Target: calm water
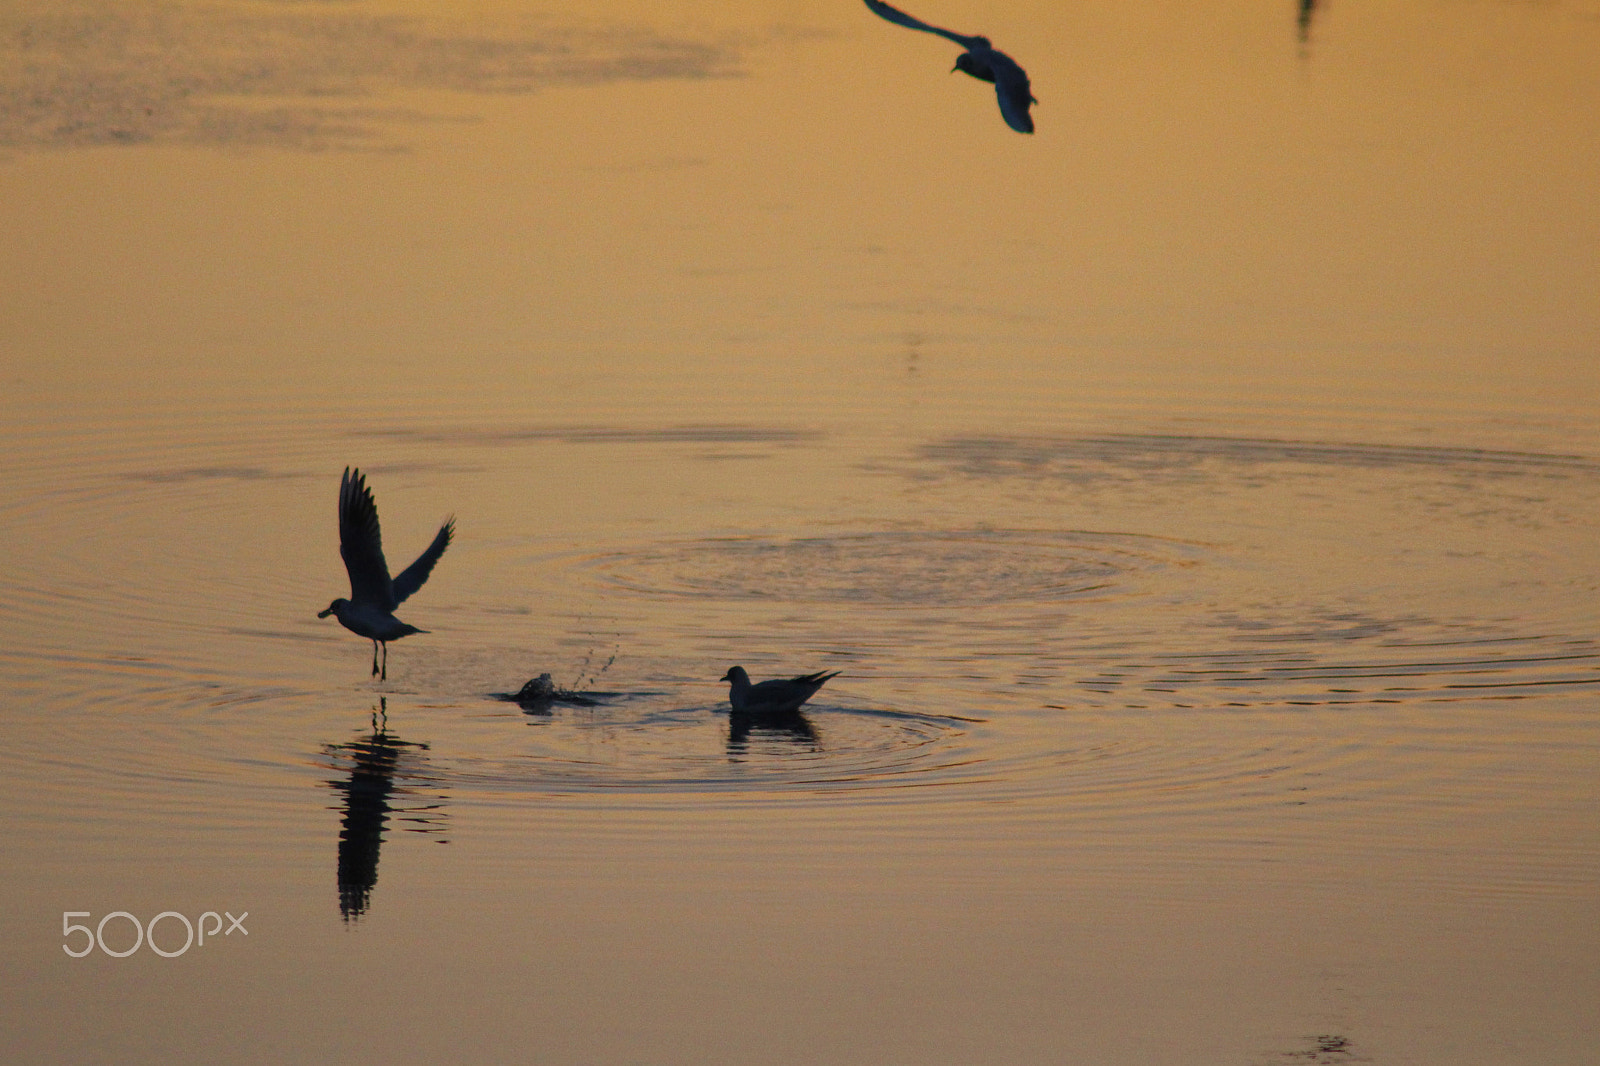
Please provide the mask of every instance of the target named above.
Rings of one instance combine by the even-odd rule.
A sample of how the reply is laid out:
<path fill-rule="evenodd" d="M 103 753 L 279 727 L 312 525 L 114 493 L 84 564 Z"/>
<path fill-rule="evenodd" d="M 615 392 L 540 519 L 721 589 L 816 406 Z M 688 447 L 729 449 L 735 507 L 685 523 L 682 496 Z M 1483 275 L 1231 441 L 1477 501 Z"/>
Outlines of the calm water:
<path fill-rule="evenodd" d="M 10 3 L 0 12 L 1 1040 L 18 1062 L 1591 1063 L 1600 1044 L 1600 8 L 1591 3 L 906 5 L 937 24 L 989 35 L 1029 70 L 1039 103 L 1031 139 L 1002 123 L 990 87 L 947 73 L 955 49 L 875 18 L 861 4 Z M 370 646 L 315 612 L 346 590 L 334 516 L 340 470 L 367 470 L 393 564 L 404 565 L 449 513 L 458 538 L 400 616 L 429 632 L 391 645 L 387 681 L 368 678 Z M 802 718 L 750 726 L 727 715 L 725 672 L 839 671 Z M 205 944 L 71 958 L 90 926 L 170 912 L 151 943 L 182 946 L 184 917 L 208 931 Z M 528 709 L 492 698 L 543 672 L 589 700 Z M 132 922 L 100 929 L 110 951 L 135 943 Z"/>

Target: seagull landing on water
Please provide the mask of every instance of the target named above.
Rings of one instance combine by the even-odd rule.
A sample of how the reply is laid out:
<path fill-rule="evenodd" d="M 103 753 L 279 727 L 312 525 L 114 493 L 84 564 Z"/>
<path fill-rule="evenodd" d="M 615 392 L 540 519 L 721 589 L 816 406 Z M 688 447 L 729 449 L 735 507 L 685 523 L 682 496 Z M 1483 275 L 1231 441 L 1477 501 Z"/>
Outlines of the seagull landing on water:
<path fill-rule="evenodd" d="M 838 672 L 820 672 L 788 679 L 774 679 L 752 685 L 747 673 L 742 666 L 732 666 L 720 680 L 731 682 L 730 703 L 734 714 L 781 715 L 795 712 L 831 678 L 838 676 Z"/>
<path fill-rule="evenodd" d="M 452 539 L 454 518 L 446 519 L 430 546 L 405 570 L 391 580 L 382 549 L 379 520 L 374 499 L 362 473 L 347 466 L 342 477 L 339 499 L 340 551 L 351 583 L 351 599 L 336 598 L 317 617 L 335 616 L 343 627 L 374 642 L 372 674 L 386 680 L 387 642 L 424 631 L 398 620 L 392 612 L 424 583 Z M 383 645 L 383 665 L 380 673 L 378 650 Z"/>
<path fill-rule="evenodd" d="M 871 11 L 886 20 L 906 27 L 939 35 L 968 50 L 958 56 L 954 69 L 995 84 L 1000 110 L 1005 121 L 1015 131 L 1031 134 L 1035 131 L 1030 112 L 1031 105 L 1037 102 L 1032 95 L 1029 80 L 1024 70 L 1006 54 L 994 49 L 987 37 L 962 35 L 923 22 L 879 0 L 864 0 Z"/>

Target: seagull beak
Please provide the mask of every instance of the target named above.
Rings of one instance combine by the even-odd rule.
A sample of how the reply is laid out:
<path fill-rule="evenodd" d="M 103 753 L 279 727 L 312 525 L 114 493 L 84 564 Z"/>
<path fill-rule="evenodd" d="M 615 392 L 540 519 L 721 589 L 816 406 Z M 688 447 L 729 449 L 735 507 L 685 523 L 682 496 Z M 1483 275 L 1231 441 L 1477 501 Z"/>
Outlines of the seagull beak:
<path fill-rule="evenodd" d="M 718 681 L 732 681 L 732 676 L 731 671 L 727 672 Z"/>
<path fill-rule="evenodd" d="M 318 612 L 317 617 L 320 619 L 328 617 L 328 616 L 333 613 L 331 607 Z"/>

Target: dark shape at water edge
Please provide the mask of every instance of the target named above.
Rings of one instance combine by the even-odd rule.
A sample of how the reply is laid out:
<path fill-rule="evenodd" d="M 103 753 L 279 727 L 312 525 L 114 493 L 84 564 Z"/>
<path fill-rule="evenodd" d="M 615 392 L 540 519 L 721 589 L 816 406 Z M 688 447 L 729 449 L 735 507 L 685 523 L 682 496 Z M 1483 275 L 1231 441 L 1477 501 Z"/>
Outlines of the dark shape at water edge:
<path fill-rule="evenodd" d="M 1317 1066 L 1337 1066 L 1341 1064 L 1370 1061 L 1363 1055 L 1359 1055 L 1348 1038 L 1339 1034 L 1321 1034 L 1308 1038 L 1311 1046 L 1305 1049 L 1283 1053 L 1281 1057 L 1285 1062 L 1295 1062 Z"/>
<path fill-rule="evenodd" d="M 377 879 L 377 869 L 384 835 L 391 813 L 398 810 L 426 828 L 438 824 L 437 804 L 415 809 L 395 806 L 391 798 L 406 789 L 396 785 L 397 774 L 403 778 L 418 775 L 420 759 L 411 753 L 427 750 L 427 745 L 403 740 L 388 731 L 385 698 L 379 710 L 373 712 L 370 733 L 347 743 L 324 746 L 324 753 L 341 763 L 349 761 L 348 776 L 327 782 L 330 788 L 343 795 L 337 862 L 337 882 L 341 915 L 348 924 L 366 914 Z"/>

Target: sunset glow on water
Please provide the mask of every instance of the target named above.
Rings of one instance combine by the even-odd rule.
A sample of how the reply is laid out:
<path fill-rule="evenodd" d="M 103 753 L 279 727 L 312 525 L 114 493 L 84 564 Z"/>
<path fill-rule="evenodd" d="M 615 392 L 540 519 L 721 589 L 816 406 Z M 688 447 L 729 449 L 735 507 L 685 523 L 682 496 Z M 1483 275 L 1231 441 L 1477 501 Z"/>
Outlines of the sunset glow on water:
<path fill-rule="evenodd" d="M 1028 70 L 1036 133 L 1008 129 L 991 86 L 950 71 L 959 46 L 878 18 L 857 0 L 552 8 L 515 3 L 23 3 L 0 10 L 0 451 L 0 661 L 6 864 L 0 1042 L 18 1062 L 531 1061 L 561 1063 L 1585 1064 L 1595 1056 L 1600 894 L 1600 537 L 1600 301 L 1600 8 L 1591 3 L 912 4 L 915 17 L 989 39 Z M 365 472 L 396 573 L 454 516 L 454 541 L 397 616 L 425 632 L 389 644 L 386 679 L 369 676 L 372 644 L 316 613 L 349 592 L 335 506 L 346 466 Z M 796 716 L 731 716 L 723 673 L 738 663 L 757 680 L 838 670 Z M 500 698 L 547 671 L 563 698 L 523 705 Z"/>

